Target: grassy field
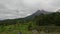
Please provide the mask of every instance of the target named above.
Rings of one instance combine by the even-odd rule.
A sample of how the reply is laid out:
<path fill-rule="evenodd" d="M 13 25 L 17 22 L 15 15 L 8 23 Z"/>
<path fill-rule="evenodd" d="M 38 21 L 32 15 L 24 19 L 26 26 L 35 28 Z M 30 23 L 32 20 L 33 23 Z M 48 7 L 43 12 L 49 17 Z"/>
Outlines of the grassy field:
<path fill-rule="evenodd" d="M 14 24 L 14 25 L 2 26 L 0 26 L 0 34 L 18 34 L 18 32 L 22 32 L 22 34 L 28 33 L 26 34 L 31 34 L 31 31 L 28 31 L 27 27 L 28 28 L 28 26 L 27 26 L 28 24 Z"/>
<path fill-rule="evenodd" d="M 40 27 L 36 27 L 35 31 L 36 30 L 35 32 L 32 32 L 35 29 L 31 30 L 30 31 L 28 30 L 28 26 L 29 24 L 27 23 L 27 24 L 14 24 L 14 25 L 0 26 L 0 34 L 18 34 L 20 31 L 22 34 L 34 34 L 37 31 L 38 34 L 60 34 L 60 26 L 40 26 Z M 33 25 L 32 26 L 33 26 Z M 34 27 L 33 27 L 34 28 Z M 39 30 L 39 31 L 38 31 Z"/>

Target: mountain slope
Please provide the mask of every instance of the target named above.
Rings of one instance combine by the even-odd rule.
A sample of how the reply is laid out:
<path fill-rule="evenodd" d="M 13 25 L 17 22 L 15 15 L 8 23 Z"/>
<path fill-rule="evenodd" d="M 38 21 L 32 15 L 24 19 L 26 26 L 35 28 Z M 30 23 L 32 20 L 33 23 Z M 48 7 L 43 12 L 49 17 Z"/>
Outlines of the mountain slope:
<path fill-rule="evenodd" d="M 37 10 L 36 12 L 29 16 L 25 17 L 26 20 L 34 19 L 36 16 L 40 16 L 42 14 L 49 14 L 54 12 L 50 12 L 43 10 Z"/>
<path fill-rule="evenodd" d="M 6 25 L 10 24 L 23 23 L 27 23 L 31 22 L 35 24 L 42 25 L 52 25 L 52 24 L 56 25 L 60 25 L 60 12 L 56 12 L 52 13 L 43 11 L 38 10 L 37 12 L 25 18 L 12 19 L 4 20 L 5 21 L 0 21 L 0 25 L 4 24 L 8 24 Z"/>

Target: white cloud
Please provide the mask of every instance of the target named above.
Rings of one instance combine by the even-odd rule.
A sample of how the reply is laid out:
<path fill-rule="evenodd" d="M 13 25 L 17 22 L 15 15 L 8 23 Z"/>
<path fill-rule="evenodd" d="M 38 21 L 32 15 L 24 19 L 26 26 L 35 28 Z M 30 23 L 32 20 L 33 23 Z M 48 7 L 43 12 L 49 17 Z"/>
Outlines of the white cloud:
<path fill-rule="evenodd" d="M 24 17 L 33 13 L 38 9 L 44 9 L 49 11 L 53 11 L 59 8 L 60 8 L 60 3 L 59 5 L 60 1 L 60 0 L 0 0 L 0 18 L 6 19 L 4 18 L 11 18 L 9 19 L 14 18 L 18 17 L 16 16 L 20 17 Z M 17 9 L 19 11 L 19 15 L 18 16 Z M 4 16 L 3 17 L 3 15 L 4 15 Z"/>
<path fill-rule="evenodd" d="M 24 0 L 24 4 L 26 7 L 33 8 L 31 7 L 39 9 L 44 9 L 49 11 L 53 11 L 59 8 L 60 8 L 60 3 L 59 5 L 60 1 L 60 0 Z"/>

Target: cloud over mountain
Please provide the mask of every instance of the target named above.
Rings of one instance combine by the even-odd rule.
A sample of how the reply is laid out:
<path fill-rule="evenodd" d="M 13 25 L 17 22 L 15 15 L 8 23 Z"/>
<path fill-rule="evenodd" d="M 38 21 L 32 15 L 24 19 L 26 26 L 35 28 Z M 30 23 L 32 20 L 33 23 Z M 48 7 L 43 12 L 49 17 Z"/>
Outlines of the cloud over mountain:
<path fill-rule="evenodd" d="M 5 19 L 10 18 L 15 18 L 21 16 L 19 17 L 24 17 L 29 15 L 33 13 L 38 9 L 43 9 L 49 11 L 55 11 L 55 10 L 60 8 L 60 3 L 59 5 L 60 1 L 60 0 L 0 0 L 0 18 L 4 19 L 7 18 Z M 17 11 L 19 11 L 19 15 L 17 15 Z M 3 17 L 3 15 L 4 15 L 4 16 Z"/>

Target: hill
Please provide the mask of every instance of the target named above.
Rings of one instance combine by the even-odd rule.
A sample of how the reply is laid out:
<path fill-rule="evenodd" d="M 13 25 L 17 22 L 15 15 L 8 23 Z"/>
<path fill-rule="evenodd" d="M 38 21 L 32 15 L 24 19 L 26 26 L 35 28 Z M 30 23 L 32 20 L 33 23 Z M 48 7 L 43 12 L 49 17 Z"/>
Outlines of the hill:
<path fill-rule="evenodd" d="M 50 25 L 55 25 L 60 26 L 60 20 L 59 22 L 60 18 L 60 12 L 48 12 L 41 10 L 43 11 L 38 10 L 37 12 L 27 17 L 23 18 L 13 19 L 9 19 L 1 21 L 0 20 L 0 25 L 4 24 L 9 25 L 10 24 L 23 23 L 27 23 L 31 22 L 41 26 Z"/>

